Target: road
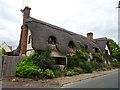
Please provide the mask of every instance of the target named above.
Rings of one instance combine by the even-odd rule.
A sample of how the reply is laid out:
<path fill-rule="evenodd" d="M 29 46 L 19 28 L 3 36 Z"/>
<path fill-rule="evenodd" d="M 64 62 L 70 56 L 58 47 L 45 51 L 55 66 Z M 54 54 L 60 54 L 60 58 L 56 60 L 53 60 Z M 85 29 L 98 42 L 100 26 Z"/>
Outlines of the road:
<path fill-rule="evenodd" d="M 0 90 L 2 89 L 2 81 L 0 79 Z"/>
<path fill-rule="evenodd" d="M 113 72 L 109 74 L 97 77 L 84 80 L 75 82 L 73 83 L 67 84 L 62 87 L 63 88 L 118 88 L 118 71 L 114 71 L 116 72 Z"/>

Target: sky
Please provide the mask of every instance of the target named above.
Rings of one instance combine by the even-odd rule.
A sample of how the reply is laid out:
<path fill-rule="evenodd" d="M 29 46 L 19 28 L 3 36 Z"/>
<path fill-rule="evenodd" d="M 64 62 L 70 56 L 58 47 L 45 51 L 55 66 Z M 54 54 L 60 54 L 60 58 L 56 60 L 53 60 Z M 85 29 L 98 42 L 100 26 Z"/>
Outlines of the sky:
<path fill-rule="evenodd" d="M 31 8 L 30 16 L 43 21 L 60 27 L 73 32 L 86 36 L 87 33 L 92 32 L 93 32 L 95 38 L 105 37 L 110 38 L 114 40 L 118 43 L 118 8 L 116 8 L 118 5 L 118 1 L 120 0 L 0 0 L 0 44 L 4 42 L 13 47 L 14 50 L 18 45 L 20 39 L 21 27 L 23 19 L 23 16 L 20 10 L 27 6 Z"/>

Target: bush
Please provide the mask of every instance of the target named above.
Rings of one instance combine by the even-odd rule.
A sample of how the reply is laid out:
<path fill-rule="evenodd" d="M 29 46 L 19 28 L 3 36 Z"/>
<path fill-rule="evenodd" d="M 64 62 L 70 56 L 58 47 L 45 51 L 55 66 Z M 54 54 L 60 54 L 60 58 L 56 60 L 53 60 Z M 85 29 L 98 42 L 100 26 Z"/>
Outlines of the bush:
<path fill-rule="evenodd" d="M 32 78 L 36 77 L 38 73 L 39 67 L 33 64 L 34 65 L 27 65 L 29 64 L 21 66 L 20 66 L 16 68 L 16 76 L 23 77 Z"/>
<path fill-rule="evenodd" d="M 55 66 L 55 62 L 54 58 L 53 58 L 50 56 L 51 50 L 49 49 L 45 51 L 35 51 L 35 52 L 32 57 L 33 63 L 40 67 L 40 68 L 46 70 L 44 69 L 49 69 L 54 70 Z"/>
<path fill-rule="evenodd" d="M 102 62 L 104 61 L 101 54 L 100 53 L 92 52 L 93 59 L 100 63 L 104 63 Z"/>
<path fill-rule="evenodd" d="M 67 76 L 72 76 L 76 73 L 72 70 L 68 71 L 64 74 Z"/>
<path fill-rule="evenodd" d="M 102 64 L 99 63 L 94 61 L 90 61 L 91 66 L 92 70 L 95 70 L 102 67 Z"/>
<path fill-rule="evenodd" d="M 80 68 L 84 71 L 82 72 L 88 73 L 92 73 L 92 68 L 90 62 L 84 61 L 85 62 L 81 62 L 79 63 L 79 67 L 82 67 Z"/>
<path fill-rule="evenodd" d="M 53 58 L 49 56 L 51 55 L 50 54 L 51 50 L 46 50 L 48 51 L 36 51 L 33 55 L 27 56 L 26 56 L 22 62 L 18 63 L 16 70 L 16 76 L 22 77 L 33 78 L 51 78 L 55 77 L 53 70 L 60 70 L 60 67 L 57 65 L 55 65 L 55 62 Z"/>
<path fill-rule="evenodd" d="M 83 73 L 83 70 L 79 67 L 74 67 L 74 72 L 77 72 L 79 74 Z"/>
<path fill-rule="evenodd" d="M 118 60 L 114 60 L 111 62 L 111 66 L 114 68 L 120 68 L 120 62 L 116 61 Z"/>
<path fill-rule="evenodd" d="M 72 53 L 71 53 L 67 55 L 68 61 L 66 66 L 68 67 L 66 68 L 73 69 L 75 67 L 79 67 L 79 63 L 85 61 L 87 61 L 87 56 L 89 55 L 85 52 L 75 49 L 74 51 L 76 52 Z"/>
<path fill-rule="evenodd" d="M 55 77 L 59 77 L 63 75 L 65 74 L 60 71 L 54 71 Z"/>
<path fill-rule="evenodd" d="M 54 78 L 55 76 L 53 71 L 49 69 L 46 69 L 45 72 L 45 77 L 48 78 Z"/>

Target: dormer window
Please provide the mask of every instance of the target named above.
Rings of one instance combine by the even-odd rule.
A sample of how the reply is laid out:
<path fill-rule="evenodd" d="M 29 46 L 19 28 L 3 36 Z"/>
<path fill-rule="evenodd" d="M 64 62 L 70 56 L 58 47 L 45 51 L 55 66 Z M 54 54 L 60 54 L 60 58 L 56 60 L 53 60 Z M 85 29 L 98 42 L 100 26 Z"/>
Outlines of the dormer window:
<path fill-rule="evenodd" d="M 55 45 L 56 45 L 56 38 L 54 36 L 50 36 L 48 39 L 48 44 Z"/>
<path fill-rule="evenodd" d="M 73 41 L 70 41 L 68 44 L 68 45 L 70 48 L 74 48 L 75 46 Z"/>
<path fill-rule="evenodd" d="M 93 50 L 91 51 L 95 52 L 99 52 L 99 49 L 94 47 L 93 46 Z"/>

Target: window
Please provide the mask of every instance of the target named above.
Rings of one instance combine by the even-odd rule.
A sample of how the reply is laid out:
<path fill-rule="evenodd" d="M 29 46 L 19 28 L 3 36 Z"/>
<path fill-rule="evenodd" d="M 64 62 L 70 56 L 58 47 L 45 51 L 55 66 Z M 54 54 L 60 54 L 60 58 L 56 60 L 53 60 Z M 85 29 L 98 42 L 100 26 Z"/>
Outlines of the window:
<path fill-rule="evenodd" d="M 66 63 L 66 58 L 60 57 L 54 57 L 55 59 L 55 63 L 61 65 L 65 65 Z"/>
<path fill-rule="evenodd" d="M 29 35 L 28 44 L 32 43 L 31 42 L 31 35 Z"/>
<path fill-rule="evenodd" d="M 108 54 L 108 50 L 105 50 L 105 54 Z"/>
<path fill-rule="evenodd" d="M 93 46 L 93 52 L 99 52 L 99 49 L 98 48 L 94 48 Z"/>
<path fill-rule="evenodd" d="M 51 35 L 48 39 L 48 44 L 56 45 L 56 38 L 52 36 Z"/>
<path fill-rule="evenodd" d="M 70 41 L 68 44 L 68 45 L 70 48 L 74 48 L 75 46 L 73 41 Z"/>

